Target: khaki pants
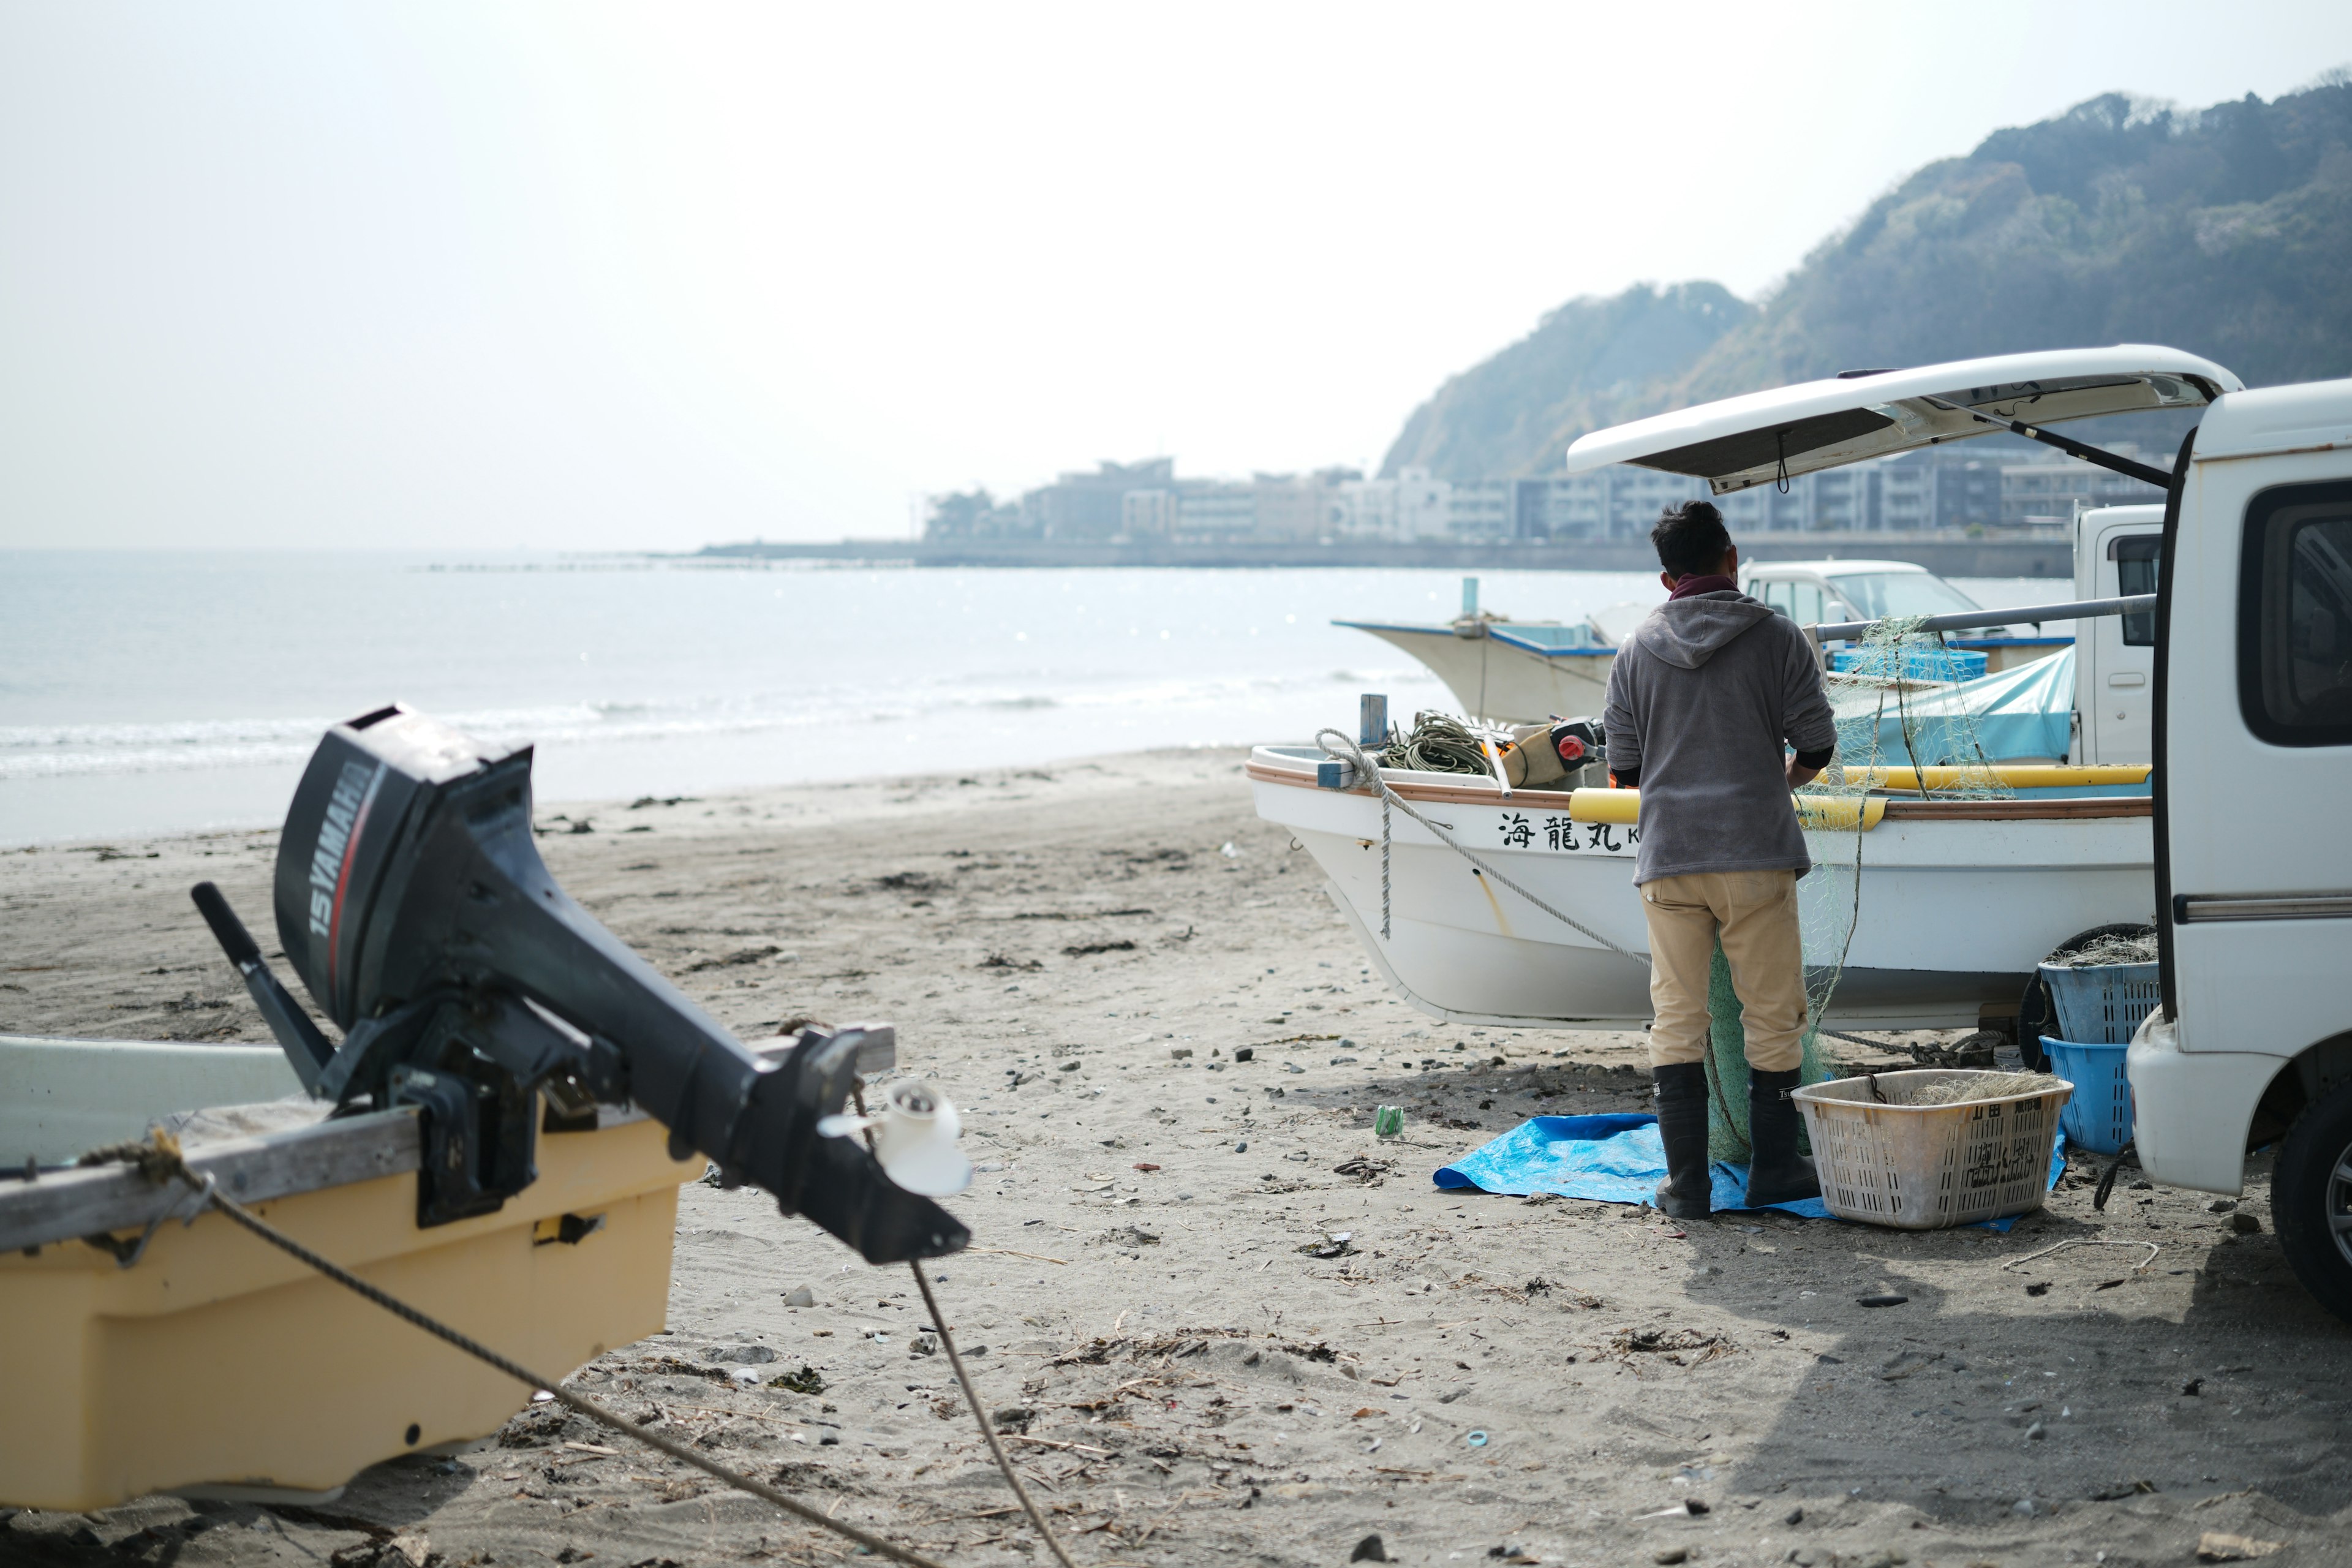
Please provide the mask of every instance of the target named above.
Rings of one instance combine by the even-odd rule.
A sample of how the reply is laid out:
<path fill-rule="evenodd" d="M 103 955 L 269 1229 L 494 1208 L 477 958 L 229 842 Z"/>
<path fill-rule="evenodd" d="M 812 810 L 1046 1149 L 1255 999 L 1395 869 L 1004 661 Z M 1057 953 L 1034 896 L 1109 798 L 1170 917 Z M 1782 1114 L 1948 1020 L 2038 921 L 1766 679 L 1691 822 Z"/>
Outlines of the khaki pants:
<path fill-rule="evenodd" d="M 1795 872 L 1783 870 L 1698 873 L 1660 878 L 1641 887 L 1653 959 L 1651 1054 L 1654 1066 L 1699 1062 L 1707 1056 L 1710 1039 L 1709 980 L 1713 951 L 1718 934 L 1742 1007 L 1747 1061 L 1759 1071 L 1783 1071 L 1799 1067 L 1807 1009 Z"/>

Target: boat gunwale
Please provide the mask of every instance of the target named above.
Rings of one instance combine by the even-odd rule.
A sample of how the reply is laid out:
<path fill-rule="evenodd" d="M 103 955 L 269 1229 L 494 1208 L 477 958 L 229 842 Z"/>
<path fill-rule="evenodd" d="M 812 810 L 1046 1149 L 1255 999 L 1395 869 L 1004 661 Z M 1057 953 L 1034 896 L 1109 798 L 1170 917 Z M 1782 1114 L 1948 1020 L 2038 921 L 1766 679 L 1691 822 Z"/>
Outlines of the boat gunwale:
<path fill-rule="evenodd" d="M 1508 628 L 1511 623 L 1496 623 L 1474 631 L 1458 630 L 1450 626 L 1351 622 L 1335 620 L 1331 624 L 1341 628 L 1362 630 L 1376 636 L 1393 632 L 1464 641 L 1494 640 L 1542 658 L 1612 658 L 1622 649 L 1615 646 L 1563 647 L 1546 645 L 1534 640 L 1513 636 Z"/>
<path fill-rule="evenodd" d="M 193 1174 L 214 1177 L 222 1192 L 247 1205 L 418 1170 L 422 1161 L 418 1115 L 413 1107 L 321 1121 L 313 1124 L 191 1146 L 184 1162 Z M 144 1226 L 186 1210 L 194 1194 L 183 1183 L 152 1184 L 128 1165 L 110 1164 L 43 1172 L 37 1180 L 0 1184 L 0 1252 L 18 1251 Z M 599 1105 L 596 1130 L 602 1131 L 645 1120 L 646 1112 L 635 1107 Z"/>
<path fill-rule="evenodd" d="M 2012 798 L 1934 800 L 1882 793 L 1868 798 L 1883 801 L 1885 820 L 1974 821 L 2095 820 L 2153 816 L 2153 797 L 2123 795 L 2026 800 Z M 1567 810 L 1572 805 L 1574 792 L 1517 788 L 1507 796 L 1495 787 L 1451 787 L 1397 782 L 1390 786 L 1400 798 L 1430 803 L 1493 805 L 1528 805 L 1548 810 Z M 1253 781 L 1307 789 L 1321 789 L 1312 771 L 1279 767 L 1253 759 L 1245 766 L 1245 775 Z M 1331 792 L 1377 800 L 1374 791 L 1360 785 Z M 1599 792 L 1638 798 L 1639 791 Z M 1853 797 L 1807 797 L 1839 801 Z"/>

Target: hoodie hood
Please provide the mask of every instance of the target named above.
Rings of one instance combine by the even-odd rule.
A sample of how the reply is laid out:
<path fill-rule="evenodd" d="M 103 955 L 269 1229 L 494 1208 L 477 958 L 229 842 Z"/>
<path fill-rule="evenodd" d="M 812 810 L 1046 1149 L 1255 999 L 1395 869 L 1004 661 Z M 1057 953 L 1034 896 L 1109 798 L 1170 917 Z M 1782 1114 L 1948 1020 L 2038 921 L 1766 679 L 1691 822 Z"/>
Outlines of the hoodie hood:
<path fill-rule="evenodd" d="M 1703 667 L 1717 651 L 1777 613 L 1769 605 L 1735 591 L 1719 591 L 1666 602 L 1638 627 L 1633 640 L 1667 663 L 1691 670 Z"/>

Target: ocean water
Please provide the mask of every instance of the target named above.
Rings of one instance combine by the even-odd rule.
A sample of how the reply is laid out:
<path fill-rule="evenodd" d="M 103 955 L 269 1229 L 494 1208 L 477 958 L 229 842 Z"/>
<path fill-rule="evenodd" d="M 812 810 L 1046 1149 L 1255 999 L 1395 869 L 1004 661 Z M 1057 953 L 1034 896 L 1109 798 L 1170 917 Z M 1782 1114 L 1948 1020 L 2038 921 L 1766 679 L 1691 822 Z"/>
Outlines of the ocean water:
<path fill-rule="evenodd" d="M 1453 705 L 1442 684 L 1399 651 L 1332 618 L 1443 621 L 1459 608 L 1460 573 L 1392 570 L 934 570 L 786 567 L 758 570 L 391 552 L 0 552 L 0 845 L 275 825 L 322 729 L 395 699 L 493 742 L 535 742 L 537 794 L 548 801 L 695 793 L 781 783 L 1012 765 L 1150 747 L 1227 745 L 1306 738 L 1322 725 L 1352 726 L 1358 691 L 1385 690 L 1395 710 Z M 1617 602 L 1663 598 L 1655 577 L 1636 573 L 1481 573 L 1483 605 L 1524 618 L 1572 618 Z M 1988 605 L 2023 603 L 2048 584 L 1967 584 Z"/>

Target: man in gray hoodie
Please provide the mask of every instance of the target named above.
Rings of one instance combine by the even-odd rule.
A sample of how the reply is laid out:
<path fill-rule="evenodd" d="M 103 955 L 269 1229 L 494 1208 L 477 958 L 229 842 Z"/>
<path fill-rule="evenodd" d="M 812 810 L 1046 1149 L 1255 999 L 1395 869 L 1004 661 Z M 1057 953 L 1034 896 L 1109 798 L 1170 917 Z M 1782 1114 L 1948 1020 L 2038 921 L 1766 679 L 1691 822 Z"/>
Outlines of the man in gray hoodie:
<path fill-rule="evenodd" d="M 1811 1163 L 1797 1152 L 1798 1108 L 1784 1097 L 1796 1086 L 1807 1007 L 1795 882 L 1811 868 L 1790 795 L 1832 759 L 1836 735 L 1814 648 L 1794 623 L 1737 588 L 1738 554 L 1715 505 L 1698 500 L 1666 510 L 1652 534 L 1670 595 L 1614 658 L 1604 711 L 1608 766 L 1617 786 L 1641 790 L 1635 880 L 1643 902 L 1653 961 L 1651 1054 L 1668 1177 L 1657 1189 L 1658 1207 L 1675 1218 L 1702 1217 L 1712 1211 L 1707 1131 L 1708 989 L 1713 950 L 1720 940 L 1743 1010 L 1752 1154 L 1747 1199 L 1752 1206 L 1819 1195 Z"/>

